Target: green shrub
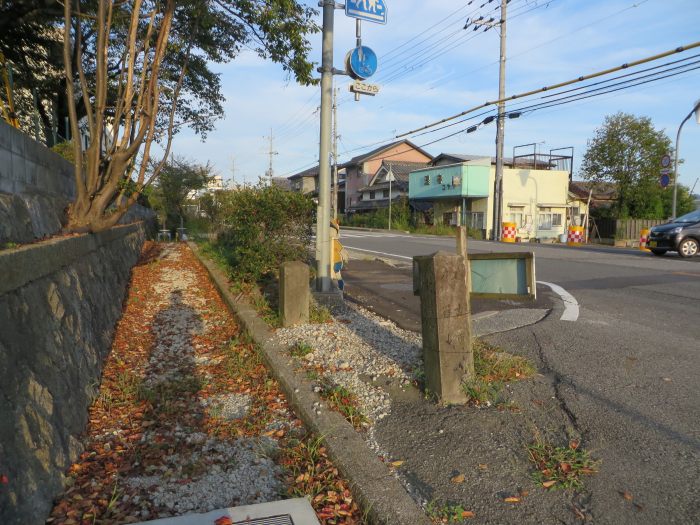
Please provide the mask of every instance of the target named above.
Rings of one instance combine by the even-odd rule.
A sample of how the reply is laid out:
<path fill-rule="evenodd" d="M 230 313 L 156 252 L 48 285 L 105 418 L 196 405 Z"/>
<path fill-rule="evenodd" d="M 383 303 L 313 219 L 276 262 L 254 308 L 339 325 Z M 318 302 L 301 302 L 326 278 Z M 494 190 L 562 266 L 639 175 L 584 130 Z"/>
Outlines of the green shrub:
<path fill-rule="evenodd" d="M 241 189 L 220 194 L 223 225 L 213 248 L 226 262 L 232 278 L 246 282 L 257 282 L 264 276 L 276 272 L 282 262 L 293 260 L 306 261 L 311 240 L 313 216 L 313 202 L 309 197 L 273 186 Z"/>

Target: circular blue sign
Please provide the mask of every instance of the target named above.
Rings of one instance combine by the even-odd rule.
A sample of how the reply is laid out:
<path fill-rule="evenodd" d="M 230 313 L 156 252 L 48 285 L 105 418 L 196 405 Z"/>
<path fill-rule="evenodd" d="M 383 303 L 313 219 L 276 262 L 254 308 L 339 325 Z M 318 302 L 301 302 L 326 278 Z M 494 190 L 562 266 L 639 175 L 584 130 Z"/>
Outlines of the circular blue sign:
<path fill-rule="evenodd" d="M 662 188 L 664 188 L 668 187 L 670 183 L 670 179 L 669 175 L 665 174 L 660 177 L 660 184 Z"/>
<path fill-rule="evenodd" d="M 356 79 L 363 80 L 369 78 L 377 71 L 378 63 L 377 56 L 371 48 L 364 46 L 359 46 L 351 51 L 348 62 L 350 76 Z"/>

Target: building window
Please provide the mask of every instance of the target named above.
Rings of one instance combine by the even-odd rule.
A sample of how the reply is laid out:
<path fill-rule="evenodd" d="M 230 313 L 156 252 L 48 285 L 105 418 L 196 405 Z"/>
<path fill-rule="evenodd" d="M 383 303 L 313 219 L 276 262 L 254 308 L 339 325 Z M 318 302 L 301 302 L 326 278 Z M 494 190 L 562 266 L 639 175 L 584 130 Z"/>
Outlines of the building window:
<path fill-rule="evenodd" d="M 385 189 L 384 191 L 383 189 L 382 196 L 384 198 L 389 198 L 389 190 Z"/>
<path fill-rule="evenodd" d="M 374 191 L 370 191 L 369 194 L 369 200 L 371 200 L 375 199 L 375 196 L 376 192 Z"/>
<path fill-rule="evenodd" d="M 437 174 L 437 184 L 443 184 L 443 177 L 440 173 L 438 176 Z"/>
<path fill-rule="evenodd" d="M 470 212 L 470 222 L 469 226 L 473 229 L 477 229 L 480 230 L 484 229 L 484 212 Z"/>
<path fill-rule="evenodd" d="M 431 182 L 430 175 L 425 175 L 424 178 L 424 185 L 428 186 L 429 184 L 430 186 Z"/>
<path fill-rule="evenodd" d="M 560 227 L 562 224 L 562 213 L 552 213 L 546 212 L 544 213 L 539 213 L 538 218 L 538 229 L 543 230 L 550 230 L 556 227 Z"/>
<path fill-rule="evenodd" d="M 522 228 L 524 224 L 523 221 L 524 216 L 523 211 L 519 210 L 512 210 L 511 209 L 509 221 L 515 223 L 518 228 Z"/>

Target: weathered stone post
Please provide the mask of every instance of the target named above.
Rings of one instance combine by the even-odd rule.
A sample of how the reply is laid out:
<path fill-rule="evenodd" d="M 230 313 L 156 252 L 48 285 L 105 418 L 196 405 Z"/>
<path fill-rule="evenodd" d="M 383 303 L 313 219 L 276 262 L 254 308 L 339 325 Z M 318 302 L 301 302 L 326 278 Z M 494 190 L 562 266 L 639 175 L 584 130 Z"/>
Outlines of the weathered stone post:
<path fill-rule="evenodd" d="M 279 288 L 279 314 L 282 326 L 287 327 L 302 323 L 308 322 L 309 318 L 310 287 L 309 283 L 310 277 L 308 265 L 298 261 L 284 262 L 280 267 Z"/>
<path fill-rule="evenodd" d="M 457 254 L 440 251 L 432 255 L 414 257 L 414 293 L 420 296 L 422 325 L 423 352 L 426 382 L 426 389 L 435 394 L 443 402 L 457 404 L 466 402 L 467 398 L 462 388 L 462 382 L 471 379 L 474 373 L 474 365 L 471 338 L 469 291 L 469 263 L 466 257 Z"/>

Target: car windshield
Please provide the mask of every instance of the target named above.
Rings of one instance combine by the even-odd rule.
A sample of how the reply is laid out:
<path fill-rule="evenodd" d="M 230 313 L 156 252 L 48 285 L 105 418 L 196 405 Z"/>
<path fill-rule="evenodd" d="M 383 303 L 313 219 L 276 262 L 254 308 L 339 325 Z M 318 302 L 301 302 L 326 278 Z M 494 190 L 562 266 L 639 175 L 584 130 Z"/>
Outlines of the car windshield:
<path fill-rule="evenodd" d="M 679 223 L 691 223 L 700 222 L 700 210 L 697 210 L 677 218 L 674 222 Z"/>

